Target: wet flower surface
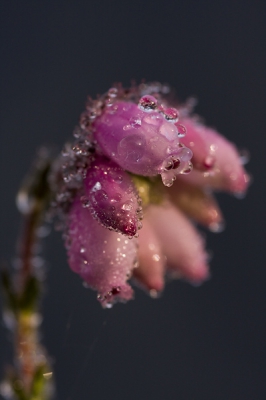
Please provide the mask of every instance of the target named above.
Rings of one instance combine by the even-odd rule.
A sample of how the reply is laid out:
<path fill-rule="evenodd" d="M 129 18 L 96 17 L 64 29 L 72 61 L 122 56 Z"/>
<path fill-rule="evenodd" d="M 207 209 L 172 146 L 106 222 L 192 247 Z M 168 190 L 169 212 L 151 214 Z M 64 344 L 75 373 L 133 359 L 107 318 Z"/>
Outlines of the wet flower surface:
<path fill-rule="evenodd" d="M 203 238 L 194 226 L 196 222 L 214 231 L 221 231 L 223 224 L 223 217 L 212 192 L 223 190 L 242 197 L 250 181 L 236 147 L 213 129 L 206 127 L 197 116 L 192 114 L 190 103 L 180 104 L 171 100 L 171 92 L 167 86 L 155 82 L 126 89 L 117 84 L 97 100 L 89 100 L 86 109 L 81 116 L 79 126 L 74 130 L 75 143 L 65 145 L 61 158 L 56 163 L 53 182 L 57 195 L 54 205 L 64 224 L 64 235 L 70 268 L 81 276 L 85 283 L 98 292 L 98 299 L 104 307 L 110 307 L 115 301 L 127 301 L 133 297 L 133 290 L 128 281 L 131 277 L 154 297 L 163 290 L 166 275 L 185 279 L 196 285 L 209 278 L 208 256 Z"/>

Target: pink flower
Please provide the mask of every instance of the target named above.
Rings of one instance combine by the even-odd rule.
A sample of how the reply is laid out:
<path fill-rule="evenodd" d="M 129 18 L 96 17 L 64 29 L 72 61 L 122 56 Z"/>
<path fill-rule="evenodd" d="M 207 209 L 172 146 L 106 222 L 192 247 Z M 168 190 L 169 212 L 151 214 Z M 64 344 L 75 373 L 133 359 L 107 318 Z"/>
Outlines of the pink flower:
<path fill-rule="evenodd" d="M 222 214 L 212 194 L 212 190 L 224 190 L 240 196 L 244 194 L 248 185 L 248 176 L 243 167 L 237 149 L 216 131 L 203 125 L 195 116 L 191 116 L 186 106 L 170 104 L 165 86 L 156 83 L 148 85 L 144 84 L 127 90 L 118 85 L 97 100 L 90 100 L 85 111 L 81 116 L 80 126 L 74 130 L 75 143 L 66 147 L 57 165 L 57 208 L 65 220 L 65 240 L 70 268 L 80 275 L 87 284 L 98 292 L 98 300 L 107 308 L 117 300 L 124 301 L 132 299 L 133 291 L 127 280 L 131 277 L 154 296 L 163 290 L 165 276 L 183 278 L 194 284 L 200 284 L 209 277 L 208 255 L 201 235 L 193 224 L 198 222 L 213 231 L 221 230 L 223 223 Z"/>

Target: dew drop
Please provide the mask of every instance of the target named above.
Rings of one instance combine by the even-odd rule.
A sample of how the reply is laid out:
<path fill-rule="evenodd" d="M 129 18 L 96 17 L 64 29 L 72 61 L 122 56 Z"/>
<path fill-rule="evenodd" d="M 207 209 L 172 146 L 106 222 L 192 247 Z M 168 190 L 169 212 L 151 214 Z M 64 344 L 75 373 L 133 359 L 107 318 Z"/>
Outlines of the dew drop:
<path fill-rule="evenodd" d="M 192 171 L 193 167 L 193 166 L 191 162 L 189 162 L 187 167 L 186 167 L 179 173 L 184 174 L 188 174 Z"/>
<path fill-rule="evenodd" d="M 181 138 L 185 136 L 187 131 L 184 125 L 180 124 L 179 124 L 174 125 L 177 127 L 178 133 L 178 137 Z"/>
<path fill-rule="evenodd" d="M 132 126 L 127 124 L 128 125 L 123 126 L 123 130 L 126 131 L 132 129 Z"/>
<path fill-rule="evenodd" d="M 158 294 L 159 295 L 157 290 L 155 289 L 151 289 L 149 292 L 150 297 L 154 299 L 158 298 Z"/>
<path fill-rule="evenodd" d="M 176 123 L 178 120 L 178 111 L 174 108 L 168 108 L 163 110 L 163 114 L 165 118 L 168 122 Z"/>
<path fill-rule="evenodd" d="M 250 155 L 248 151 L 249 150 L 242 149 L 244 150 L 239 150 L 240 162 L 242 165 L 246 165 L 249 161 L 250 159 Z"/>
<path fill-rule="evenodd" d="M 156 98 L 150 95 L 144 95 L 146 96 L 142 96 L 139 101 L 138 106 L 142 111 L 146 112 L 150 112 L 155 110 L 157 106 L 157 102 Z"/>
<path fill-rule="evenodd" d="M 146 147 L 146 141 L 144 136 L 139 134 L 133 134 L 123 138 L 118 145 L 118 153 L 120 157 L 124 160 L 128 162 L 137 163 L 141 160 L 144 155 Z"/>
<path fill-rule="evenodd" d="M 118 89 L 116 88 L 110 88 L 108 91 L 108 97 L 109 95 L 112 99 L 113 98 L 117 97 L 118 91 Z"/>
<path fill-rule="evenodd" d="M 13 398 L 13 391 L 11 386 L 9 382 L 8 381 L 4 381 L 0 383 L 0 393 L 3 398 L 7 400 L 9 400 Z"/>
<path fill-rule="evenodd" d="M 89 200 L 86 196 L 82 196 L 80 199 L 81 202 L 83 207 L 86 208 L 88 208 L 90 204 Z"/>
<path fill-rule="evenodd" d="M 210 169 L 214 166 L 215 160 L 215 158 L 214 157 L 210 155 L 211 156 L 207 156 L 204 161 L 203 164 L 203 165 L 206 169 Z"/>
<path fill-rule="evenodd" d="M 171 170 L 173 167 L 173 161 L 170 159 L 169 159 L 165 161 L 163 165 L 163 168 L 167 171 Z"/>
<path fill-rule="evenodd" d="M 131 211 L 133 207 L 132 203 L 129 201 L 127 202 L 125 202 L 122 206 L 121 208 L 124 210 L 129 211 Z"/>
<path fill-rule="evenodd" d="M 177 169 L 180 165 L 180 160 L 178 159 L 173 159 L 173 165 L 172 169 Z"/>
<path fill-rule="evenodd" d="M 240 200 L 245 198 L 246 194 L 245 190 L 244 192 L 239 192 L 235 191 L 237 192 L 233 192 L 233 196 L 238 199 L 240 199 Z"/>
<path fill-rule="evenodd" d="M 141 126 L 141 122 L 142 123 L 140 118 L 138 117 L 131 117 L 129 121 L 129 122 L 131 126 L 131 127 L 135 128 L 139 128 Z"/>
<path fill-rule="evenodd" d="M 85 253 L 85 248 L 83 247 L 80 248 L 80 253 Z"/>
<path fill-rule="evenodd" d="M 119 202 L 122 198 L 122 195 L 119 193 L 114 194 L 113 196 L 110 200 L 111 203 L 115 203 Z"/>
<path fill-rule="evenodd" d="M 222 221 L 218 222 L 214 222 L 210 224 L 209 225 L 208 227 L 210 231 L 215 233 L 219 233 L 223 231 L 225 227 L 225 223 Z"/>
<path fill-rule="evenodd" d="M 115 287 L 113 287 L 111 291 L 110 290 L 111 295 L 116 296 L 114 295 L 118 295 L 121 291 L 121 287 L 119 286 Z"/>

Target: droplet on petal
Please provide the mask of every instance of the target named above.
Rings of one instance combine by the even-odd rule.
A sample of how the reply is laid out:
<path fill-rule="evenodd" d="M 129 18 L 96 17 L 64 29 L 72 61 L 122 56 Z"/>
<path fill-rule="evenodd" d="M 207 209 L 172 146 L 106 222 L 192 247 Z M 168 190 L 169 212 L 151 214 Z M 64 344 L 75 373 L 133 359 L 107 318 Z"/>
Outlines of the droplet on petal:
<path fill-rule="evenodd" d="M 134 185 L 128 174 L 113 162 L 104 157 L 98 156 L 92 164 L 87 174 L 84 184 L 85 197 L 92 213 L 95 218 L 107 228 L 113 230 L 120 232 L 129 236 L 135 236 L 138 229 L 138 215 L 137 211 L 139 207 L 138 198 Z"/>
<path fill-rule="evenodd" d="M 133 271 L 133 276 L 138 282 L 140 286 L 149 291 L 153 291 L 157 293 L 157 295 L 163 290 L 164 284 L 164 278 L 165 258 L 162 252 L 161 246 L 158 238 L 149 222 L 145 218 L 142 230 L 140 230 L 138 256 L 139 254 L 139 267 Z"/>
<path fill-rule="evenodd" d="M 74 272 L 78 273 L 89 286 L 98 292 L 98 299 L 105 308 L 117 301 L 126 301 L 132 298 L 133 292 L 127 281 L 133 269 L 137 254 L 135 238 L 129 241 L 124 235 L 111 231 L 100 225 L 98 221 L 92 217 L 89 209 L 83 208 L 80 199 L 76 198 L 73 203 L 68 216 L 68 228 L 64 238 L 68 244 L 67 249 L 69 266 Z"/>
<path fill-rule="evenodd" d="M 142 111 L 146 112 L 150 112 L 156 109 L 157 105 L 157 99 L 154 97 L 150 95 L 146 95 L 140 98 L 138 106 Z"/>
<path fill-rule="evenodd" d="M 172 203 L 175 205 L 191 218 L 210 229 L 212 231 L 218 232 L 222 230 L 223 224 L 224 226 L 223 217 L 221 211 L 211 192 L 194 185 L 189 184 L 184 180 L 177 179 L 175 183 L 167 193 L 169 194 Z"/>
<path fill-rule="evenodd" d="M 172 123 L 176 123 L 178 120 L 178 111 L 174 108 L 168 108 L 163 110 L 163 114 L 166 120 Z"/>
<path fill-rule="evenodd" d="M 204 241 L 190 222 L 182 213 L 182 212 L 175 208 L 170 203 L 166 203 L 162 206 L 151 205 L 147 210 L 147 214 L 146 216 L 161 244 L 162 250 L 167 259 L 167 266 L 170 271 L 178 273 L 191 282 L 200 283 L 209 278 L 208 257 L 204 247 Z"/>
<path fill-rule="evenodd" d="M 103 153 L 119 165 L 123 169 L 135 174 L 146 176 L 154 176 L 158 174 L 163 163 L 167 159 L 169 155 L 178 158 L 180 151 L 179 134 L 178 129 L 175 124 L 166 120 L 161 112 L 155 107 L 157 100 L 152 96 L 146 95 L 141 98 L 140 107 L 133 103 L 122 101 L 115 102 L 116 112 L 112 114 L 112 108 L 103 111 L 102 115 L 96 119 L 93 126 L 95 138 Z M 177 110 L 171 109 L 171 113 L 175 114 Z M 192 152 L 188 149 L 190 156 L 192 156 Z"/>

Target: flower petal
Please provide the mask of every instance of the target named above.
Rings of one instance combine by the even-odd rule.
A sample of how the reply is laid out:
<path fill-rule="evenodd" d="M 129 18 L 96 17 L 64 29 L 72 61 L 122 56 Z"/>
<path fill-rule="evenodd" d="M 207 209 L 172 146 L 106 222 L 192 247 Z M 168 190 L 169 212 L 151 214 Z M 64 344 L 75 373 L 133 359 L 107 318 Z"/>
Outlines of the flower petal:
<path fill-rule="evenodd" d="M 181 209 L 186 214 L 197 222 L 207 227 L 212 231 L 217 232 L 221 231 L 224 225 L 223 218 L 221 211 L 215 199 L 212 195 L 210 191 L 188 183 L 184 181 L 177 180 L 173 186 L 169 189 L 167 191 L 170 197 L 172 203 Z"/>
<path fill-rule="evenodd" d="M 182 143 L 193 151 L 193 155 L 192 159 L 193 167 L 202 171 L 206 171 L 210 170 L 214 166 L 215 158 L 213 153 L 209 145 L 204 136 L 204 129 L 206 128 L 196 122 L 191 118 L 184 118 L 180 120 L 186 129 L 186 134 L 182 139 Z"/>
<path fill-rule="evenodd" d="M 143 226 L 139 234 L 139 246 L 138 250 L 139 260 L 139 264 L 138 268 L 134 269 L 133 275 L 137 280 L 141 286 L 148 290 L 153 296 L 157 293 L 162 291 L 164 286 L 165 258 L 162 252 L 161 246 L 159 241 L 154 232 L 152 227 L 146 218 L 144 218 Z"/>
<path fill-rule="evenodd" d="M 200 186 L 210 187 L 217 190 L 223 190 L 242 195 L 248 188 L 249 178 L 245 170 L 242 165 L 241 158 L 235 146 L 213 129 L 211 129 L 191 119 L 182 121 L 182 122 L 187 124 L 188 137 L 190 136 L 199 137 L 204 140 L 209 153 L 210 160 L 212 165 L 212 157 L 215 161 L 215 163 L 209 171 L 201 172 L 197 170 L 193 170 L 186 178 L 187 181 Z M 202 151 L 202 159 L 206 156 L 205 150 L 200 150 L 196 160 L 200 160 L 200 152 Z M 196 145 L 193 149 L 194 155 L 196 154 Z"/>
<path fill-rule="evenodd" d="M 70 268 L 81 276 L 90 287 L 98 291 L 98 299 L 103 306 L 107 306 L 118 300 L 123 301 L 131 299 L 133 295 L 132 288 L 128 285 L 127 281 L 131 274 L 137 255 L 135 239 L 130 240 L 118 233 L 110 231 L 99 224 L 92 216 L 89 209 L 84 208 L 79 198 L 76 198 L 71 208 L 68 219 L 68 231 L 66 235 L 66 244 Z"/>
<path fill-rule="evenodd" d="M 141 200 L 138 196 L 135 187 L 128 174 L 123 170 L 118 165 L 104 157 L 98 156 L 89 169 L 84 184 L 85 197 L 83 197 L 84 205 L 88 205 L 94 217 L 107 228 L 120 232 L 129 236 L 135 236 L 140 225 L 137 213 L 141 211 Z"/>
<path fill-rule="evenodd" d="M 156 234 L 161 241 L 162 249 L 167 259 L 167 266 L 170 272 L 179 274 L 193 283 L 199 283 L 209 278 L 209 268 L 207 262 L 208 256 L 204 248 L 204 242 L 202 238 L 187 218 L 179 210 L 174 208 L 170 203 L 164 203 L 163 206 L 152 205 L 148 207 L 147 214 L 148 220 L 155 230 Z"/>
<path fill-rule="evenodd" d="M 153 110 L 143 111 L 143 108 L 133 103 L 120 101 L 115 103 L 104 111 L 102 115 L 95 120 L 94 125 L 94 135 L 98 144 L 106 155 L 113 160 L 124 169 L 136 174 L 147 176 L 154 176 L 163 172 L 168 171 L 169 165 L 171 170 L 175 161 L 179 160 L 179 165 L 175 164 L 175 173 L 180 172 L 186 169 L 192 156 L 191 150 L 180 147 L 178 130 L 173 122 L 169 122 L 159 110 Z"/>

